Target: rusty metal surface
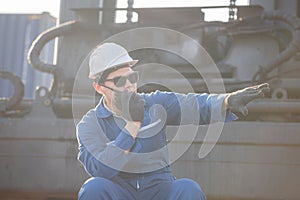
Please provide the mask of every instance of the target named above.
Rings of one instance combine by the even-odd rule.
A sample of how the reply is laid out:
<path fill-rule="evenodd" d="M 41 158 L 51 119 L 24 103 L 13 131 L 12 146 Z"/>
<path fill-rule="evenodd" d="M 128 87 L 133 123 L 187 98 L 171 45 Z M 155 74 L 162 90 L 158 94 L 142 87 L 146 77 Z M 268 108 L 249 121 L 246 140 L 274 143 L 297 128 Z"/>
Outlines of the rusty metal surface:
<path fill-rule="evenodd" d="M 192 145 L 184 155 L 171 166 L 176 177 L 188 177 L 197 181 L 201 186 L 206 194 L 214 198 L 247 199 L 279 199 L 296 199 L 300 194 L 298 188 L 300 184 L 300 138 L 300 123 L 249 122 L 234 122 L 226 125 L 217 144 L 209 155 L 203 159 L 198 158 L 199 150 L 206 132 L 207 126 L 200 127 L 196 138 Z M 1 189 L 8 189 L 36 191 L 44 190 L 54 193 L 61 191 L 67 191 L 76 194 L 80 186 L 88 177 L 76 159 L 77 147 L 74 131 L 73 120 L 56 120 L 49 123 L 47 119 L 30 119 L 26 120 L 18 119 L 0 119 L 1 133 L 6 133 L 0 137 Z M 170 134 L 174 133 L 175 127 L 170 127 Z M 4 128 L 4 124 L 9 125 Z M 38 123 L 39 127 L 34 125 Z"/>
<path fill-rule="evenodd" d="M 96 99 L 91 86 L 91 81 L 87 80 L 87 64 L 84 60 L 91 49 L 99 42 L 116 33 L 138 27 L 145 24 L 152 25 L 157 21 L 157 17 L 165 16 L 167 13 L 150 18 L 148 13 L 163 12 L 155 9 L 148 9 L 141 17 L 141 23 L 115 24 L 97 24 L 99 20 L 90 18 L 99 17 L 99 0 L 79 2 L 73 2 L 75 14 L 85 16 L 79 16 L 80 22 L 72 23 L 74 29 L 61 37 L 57 53 L 58 61 L 56 67 L 60 70 L 56 75 L 57 91 L 50 93 L 47 88 L 42 88 L 36 92 L 35 100 L 23 101 L 18 105 L 0 116 L 0 199 L 6 199 L 67 200 L 76 199 L 77 192 L 88 176 L 76 158 L 78 152 L 72 108 L 72 102 L 78 107 L 81 117 L 90 107 L 91 101 Z M 254 199 L 299 199 L 300 195 L 299 187 L 300 183 L 300 144 L 299 65 L 300 61 L 299 55 L 295 53 L 272 74 L 275 78 L 270 81 L 272 92 L 266 99 L 249 104 L 249 110 L 250 116 L 225 125 L 221 137 L 211 152 L 204 159 L 199 159 L 198 154 L 208 127 L 204 126 L 199 127 L 198 134 L 192 144 L 182 157 L 170 166 L 177 178 L 186 177 L 194 179 L 198 182 L 209 199 L 249 200 Z M 276 41 L 274 32 L 283 28 L 254 26 L 255 31 L 249 28 L 243 29 L 229 30 L 228 35 L 222 35 L 220 23 L 204 24 L 202 12 L 198 17 L 199 9 L 195 8 L 192 13 L 188 13 L 188 9 L 180 9 L 186 18 L 177 21 L 170 17 L 159 26 L 166 28 L 171 28 L 178 31 L 185 30 L 199 42 L 213 41 L 210 45 L 218 45 L 210 51 L 219 61 L 220 71 L 223 75 L 225 84 L 231 90 L 246 86 L 253 75 L 260 67 L 279 55 L 289 39 L 286 35 L 281 41 Z M 138 52 L 134 55 L 144 61 L 168 64 L 184 74 L 195 87 L 196 92 L 205 91 L 205 82 L 190 67 L 184 60 L 170 54 L 159 52 L 144 51 Z M 155 70 L 153 65 L 149 70 L 141 71 L 141 78 L 160 78 L 164 74 L 161 84 L 178 85 L 177 89 L 184 93 L 185 89 L 180 87 L 182 82 L 163 71 Z M 77 86 L 79 93 L 72 96 L 75 76 L 80 72 L 79 80 L 84 83 Z M 194 16 L 202 22 L 186 27 L 182 26 Z M 169 132 L 168 139 L 172 139 L 178 127 L 168 127 Z M 68 9 L 69 0 L 64 0 L 61 13 Z M 221 38 L 210 38 L 210 33 L 220 34 Z M 149 41 L 155 41 L 158 37 L 154 34 L 149 36 Z M 179 147 L 186 142 L 183 137 L 183 141 L 175 141 Z M 219 84 L 221 80 L 212 80 L 212 83 Z M 168 41 L 168 34 L 160 40 Z M 222 37 L 229 37 L 228 41 L 221 41 Z M 251 12 L 247 9 L 244 14 L 247 15 Z M 283 72 L 278 78 L 276 72 Z M 136 10 L 142 13 L 142 8 Z M 20 114 L 22 110 L 26 111 Z"/>
<path fill-rule="evenodd" d="M 178 177 L 188 177 L 197 180 L 207 195 L 214 199 L 298 199 L 300 195 L 299 187 L 300 183 L 300 159 L 299 155 L 300 151 L 300 123 L 250 122 L 234 122 L 225 125 L 221 136 L 217 144 L 209 155 L 203 159 L 199 159 L 197 156 L 206 131 L 206 127 L 202 127 L 193 144 L 185 154 L 176 162 L 172 166 L 174 174 Z"/>
<path fill-rule="evenodd" d="M 77 197 L 76 193 L 59 192 L 55 192 L 31 191 L 14 191 L 10 190 L 4 191 L 6 190 L 0 190 L 0 196 L 1 200 L 75 200 L 78 198 Z"/>

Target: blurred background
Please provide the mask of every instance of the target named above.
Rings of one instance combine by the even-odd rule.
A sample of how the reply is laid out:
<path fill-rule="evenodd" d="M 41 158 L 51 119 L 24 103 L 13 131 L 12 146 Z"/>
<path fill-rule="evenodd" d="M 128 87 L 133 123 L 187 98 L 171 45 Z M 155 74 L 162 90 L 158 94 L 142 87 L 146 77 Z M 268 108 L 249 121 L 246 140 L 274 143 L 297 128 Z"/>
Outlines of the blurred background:
<path fill-rule="evenodd" d="M 76 158 L 78 152 L 75 131 L 76 123 L 86 111 L 93 107 L 100 97 L 94 92 L 89 79 L 86 59 L 90 51 L 97 45 L 113 35 L 138 28 L 156 27 L 170 29 L 186 35 L 203 46 L 214 66 L 209 65 L 198 57 L 193 57 L 192 47 L 180 40 L 171 40 L 168 35 L 149 33 L 147 40 L 151 43 L 161 42 L 168 49 L 176 48 L 181 52 L 191 51 L 192 60 L 204 69 L 203 75 L 191 63 L 179 54 L 149 47 L 130 52 L 131 56 L 140 60 L 138 70 L 141 76 L 138 90 L 143 93 L 158 90 L 187 93 L 190 87 L 196 92 L 221 92 L 208 90 L 208 85 L 223 86 L 229 92 L 248 86 L 264 82 L 270 83 L 271 91 L 264 99 L 260 99 L 249 104 L 249 115 L 229 124 L 225 125 L 218 143 L 205 158 L 199 159 L 198 154 L 208 127 L 201 126 L 193 143 L 179 160 L 171 165 L 175 177 L 187 177 L 196 180 L 210 199 L 299 199 L 300 195 L 300 64 L 300 19 L 300 1 L 296 0 L 171 0 L 154 0 L 150 1 L 136 0 L 25 0 L 0 0 L 0 178 L 0 199 L 10 199 L 69 200 L 77 198 L 77 192 L 88 176 Z M 169 127 L 168 140 L 172 140 L 177 127 Z M 133 41 L 142 35 L 131 34 L 128 40 Z M 169 66 L 172 70 L 159 67 L 161 65 Z M 218 73 L 211 69 L 216 66 Z M 185 141 L 175 141 L 179 144 Z"/>

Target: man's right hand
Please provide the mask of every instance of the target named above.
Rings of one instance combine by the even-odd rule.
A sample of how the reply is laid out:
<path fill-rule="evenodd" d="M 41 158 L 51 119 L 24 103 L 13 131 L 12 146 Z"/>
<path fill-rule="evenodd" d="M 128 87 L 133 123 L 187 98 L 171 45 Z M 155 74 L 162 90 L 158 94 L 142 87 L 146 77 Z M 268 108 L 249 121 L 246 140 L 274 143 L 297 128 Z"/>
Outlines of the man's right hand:
<path fill-rule="evenodd" d="M 123 90 L 125 91 L 115 93 L 115 99 L 114 103 L 116 107 L 120 112 L 119 114 L 127 120 L 130 121 L 138 122 L 142 123 L 144 119 L 144 101 L 140 96 L 140 95 L 134 92 L 128 92 L 127 90 Z"/>

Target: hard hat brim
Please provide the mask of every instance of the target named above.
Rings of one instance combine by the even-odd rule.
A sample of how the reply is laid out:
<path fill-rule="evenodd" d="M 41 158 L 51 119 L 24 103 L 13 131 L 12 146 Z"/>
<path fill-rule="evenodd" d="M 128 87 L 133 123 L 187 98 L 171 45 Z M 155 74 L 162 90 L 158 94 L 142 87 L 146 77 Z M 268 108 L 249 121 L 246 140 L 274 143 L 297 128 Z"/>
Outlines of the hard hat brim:
<path fill-rule="evenodd" d="M 124 65 L 128 65 L 128 67 L 133 67 L 137 64 L 139 60 L 131 60 L 133 61 L 124 62 L 117 65 L 109 66 L 111 67 L 107 68 L 104 70 L 96 74 L 90 75 L 89 78 L 91 79 L 95 79 L 106 70 L 111 68 L 120 66 Z"/>

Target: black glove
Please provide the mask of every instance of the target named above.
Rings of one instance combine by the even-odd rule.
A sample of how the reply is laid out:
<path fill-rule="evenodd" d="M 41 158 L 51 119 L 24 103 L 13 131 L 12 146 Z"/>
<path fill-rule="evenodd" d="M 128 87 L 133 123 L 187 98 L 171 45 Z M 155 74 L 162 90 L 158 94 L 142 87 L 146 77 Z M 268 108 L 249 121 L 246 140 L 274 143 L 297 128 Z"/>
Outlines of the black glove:
<path fill-rule="evenodd" d="M 133 92 L 129 92 L 126 90 L 124 91 L 115 93 L 115 99 L 114 103 L 116 107 L 121 113 L 120 113 L 122 117 L 123 117 L 127 120 L 132 121 L 138 121 L 142 123 L 144 119 L 144 101 L 137 93 Z"/>
<path fill-rule="evenodd" d="M 268 83 L 264 83 L 259 85 L 253 86 L 248 87 L 229 94 L 228 99 L 228 103 L 229 109 L 233 112 L 237 112 L 241 113 L 245 116 L 248 115 L 248 110 L 246 107 L 247 104 L 251 101 L 258 98 L 263 97 L 265 93 L 270 91 L 269 85 Z"/>

